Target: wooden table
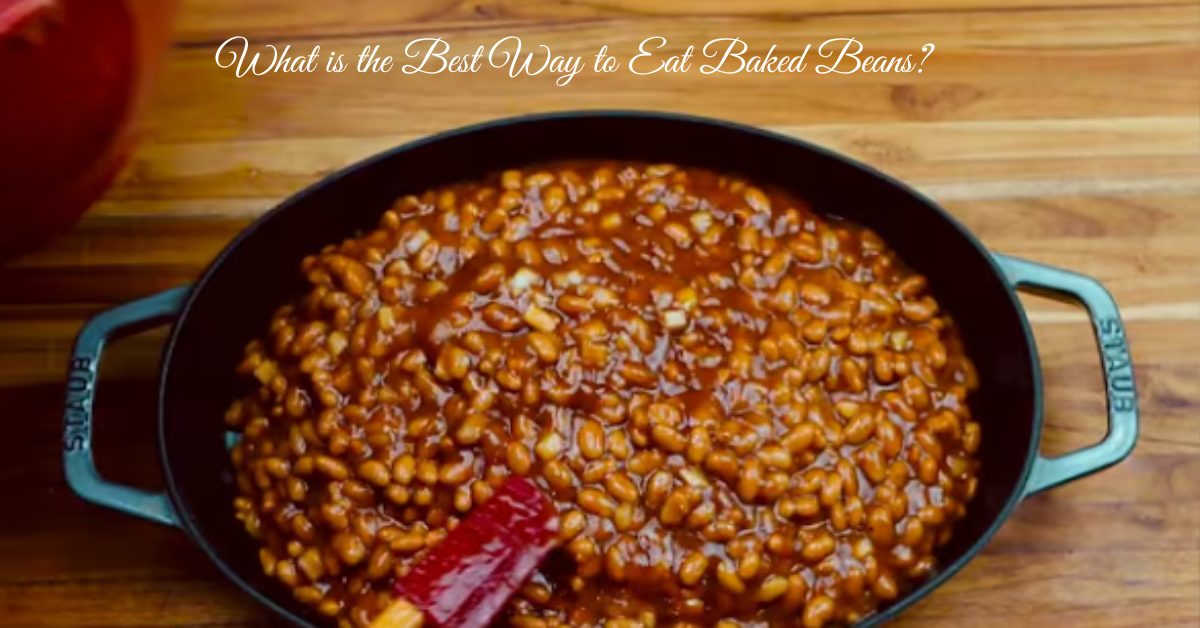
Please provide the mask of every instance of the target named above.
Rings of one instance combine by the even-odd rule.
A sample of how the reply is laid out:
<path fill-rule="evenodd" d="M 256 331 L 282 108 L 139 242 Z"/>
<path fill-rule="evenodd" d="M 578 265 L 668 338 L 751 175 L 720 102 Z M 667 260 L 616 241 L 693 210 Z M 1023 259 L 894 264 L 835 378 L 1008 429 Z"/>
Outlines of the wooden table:
<path fill-rule="evenodd" d="M 0 268 L 0 586 L 0 624 L 14 626 L 262 626 L 270 621 L 250 600 L 225 581 L 182 533 L 84 504 L 63 483 L 59 450 L 61 401 L 67 352 L 82 320 L 106 307 L 187 282 L 247 223 L 281 199 L 344 165 L 411 138 L 473 122 L 521 113 L 578 108 L 638 108 L 690 112 L 755 124 L 816 141 L 875 165 L 937 198 L 996 250 L 1084 272 L 1105 282 L 1124 309 L 1142 398 L 1142 436 L 1134 456 L 1117 468 L 1025 502 L 984 554 L 938 592 L 912 609 L 896 626 L 949 627 L 1071 626 L 1081 628 L 1196 627 L 1200 618 L 1200 20 L 1195 0 L 889 0 L 727 1 L 391 0 L 193 0 L 186 2 L 142 148 L 123 179 L 77 228 L 40 251 Z M 594 55 L 602 45 L 627 60 L 647 36 L 666 36 L 665 56 L 719 37 L 740 37 L 761 55 L 773 43 L 781 55 L 836 37 L 856 37 L 874 54 L 919 55 L 923 43 L 937 45 L 920 74 L 700 75 L 580 74 L 565 88 L 544 76 L 509 78 L 497 69 L 466 75 L 281 74 L 239 79 L 214 64 L 215 47 L 234 34 L 265 42 L 357 54 L 368 42 L 397 57 L 413 37 L 441 36 L 463 52 L 517 34 L 527 47 L 546 42 L 558 54 Z M 1045 451 L 1064 452 L 1096 441 L 1104 431 L 1098 352 L 1081 311 L 1028 298 L 1048 387 Z M 119 343 L 110 352 L 99 391 L 97 448 L 101 472 L 116 480 L 153 487 L 158 480 L 151 409 L 161 331 Z"/>

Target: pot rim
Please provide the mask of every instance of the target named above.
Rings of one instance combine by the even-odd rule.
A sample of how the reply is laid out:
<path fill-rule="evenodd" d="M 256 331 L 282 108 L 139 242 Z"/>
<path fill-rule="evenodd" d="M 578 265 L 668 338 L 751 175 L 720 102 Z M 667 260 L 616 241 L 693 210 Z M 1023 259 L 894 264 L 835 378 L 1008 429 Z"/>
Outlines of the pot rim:
<path fill-rule="evenodd" d="M 182 507 L 177 484 L 167 452 L 165 392 L 173 355 L 180 333 L 199 295 L 228 257 L 268 221 L 352 173 L 411 150 L 451 138 L 503 126 L 569 119 L 600 118 L 637 118 L 711 126 L 755 135 L 794 146 L 863 171 L 921 202 L 950 224 L 988 263 L 997 280 L 1005 286 L 1008 299 L 1017 314 L 1029 351 L 1033 404 L 1031 442 L 1017 482 L 1002 508 L 988 527 L 957 560 L 936 571 L 935 575 L 896 601 L 855 624 L 854 628 L 878 627 L 893 620 L 920 600 L 924 599 L 955 575 L 984 550 L 1026 496 L 1025 488 L 1038 455 L 1044 419 L 1044 396 L 1041 363 L 1030 324 L 1013 285 L 1007 280 L 996 259 L 974 234 L 932 199 L 893 177 L 840 153 L 804 140 L 750 125 L 696 115 L 633 109 L 598 109 L 536 113 L 496 119 L 459 127 L 413 140 L 359 160 L 292 194 L 246 227 L 210 262 L 190 291 L 173 325 L 161 358 L 158 398 L 158 450 L 166 488 L 180 526 L 227 578 L 276 615 L 298 626 L 318 628 L 314 623 L 279 604 L 254 587 L 226 564 L 199 531 L 191 511 Z"/>

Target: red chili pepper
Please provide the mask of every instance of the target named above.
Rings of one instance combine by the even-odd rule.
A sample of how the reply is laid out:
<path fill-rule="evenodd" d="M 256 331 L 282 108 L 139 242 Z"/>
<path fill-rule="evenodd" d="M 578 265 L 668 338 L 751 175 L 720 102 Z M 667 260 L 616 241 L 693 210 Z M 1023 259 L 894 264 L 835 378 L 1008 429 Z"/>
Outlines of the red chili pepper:
<path fill-rule="evenodd" d="M 555 506 L 530 481 L 515 476 L 506 482 L 493 496 L 473 511 L 403 578 L 397 581 L 395 590 L 400 599 L 372 624 L 372 628 L 412 628 L 423 625 L 439 628 L 486 628 L 514 594 L 521 588 L 557 542 L 559 522 Z"/>

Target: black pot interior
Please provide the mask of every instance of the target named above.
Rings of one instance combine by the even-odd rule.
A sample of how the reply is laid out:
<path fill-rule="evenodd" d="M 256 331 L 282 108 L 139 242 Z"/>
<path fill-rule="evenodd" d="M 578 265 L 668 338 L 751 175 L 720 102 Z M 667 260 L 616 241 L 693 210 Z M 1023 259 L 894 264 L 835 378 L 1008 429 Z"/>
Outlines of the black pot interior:
<path fill-rule="evenodd" d="M 226 451 L 223 412 L 243 387 L 232 373 L 247 341 L 264 333 L 273 310 L 303 288 L 298 265 L 303 256 L 373 225 L 397 196 L 514 166 L 557 159 L 606 158 L 679 163 L 741 173 L 762 184 L 777 184 L 810 201 L 817 211 L 843 216 L 877 231 L 910 266 L 927 276 L 938 301 L 956 318 L 983 385 L 970 404 L 983 427 L 981 487 L 954 539 L 939 555 L 944 572 L 953 572 L 974 553 L 973 546 L 1006 516 L 1017 495 L 1040 424 L 1040 383 L 1032 343 L 1015 299 L 977 242 L 932 204 L 877 173 L 803 144 L 743 127 L 673 116 L 629 113 L 560 115 L 500 122 L 426 140 L 360 164 L 295 197 L 246 231 L 209 270 L 176 328 L 163 375 L 161 424 L 162 452 L 173 495 L 191 533 L 229 574 L 288 613 L 311 618 L 278 583 L 262 575 L 255 545 L 231 512 L 235 490 Z M 936 581 L 892 607 L 895 612 L 936 585 Z"/>

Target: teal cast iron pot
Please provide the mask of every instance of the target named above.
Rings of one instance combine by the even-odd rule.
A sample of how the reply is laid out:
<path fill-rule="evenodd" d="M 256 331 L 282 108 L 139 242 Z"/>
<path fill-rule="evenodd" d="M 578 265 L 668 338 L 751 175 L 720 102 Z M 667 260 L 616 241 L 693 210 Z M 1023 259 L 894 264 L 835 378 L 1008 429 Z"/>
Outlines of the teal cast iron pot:
<path fill-rule="evenodd" d="M 1129 352 L 1118 308 L 1109 293 L 1092 278 L 991 252 L 943 209 L 897 181 L 835 153 L 792 138 L 722 121 L 646 112 L 573 112 L 500 120 L 448 132 L 404 145 L 360 162 L 295 195 L 251 225 L 224 250 L 196 282 L 101 313 L 81 330 L 70 365 L 63 443 L 66 476 L 75 493 L 87 500 L 183 530 L 231 580 L 276 614 L 300 627 L 321 624 L 276 581 L 263 575 L 254 542 L 233 515 L 231 503 L 236 494 L 222 415 L 243 386 L 233 372 L 247 342 L 260 335 L 276 307 L 305 289 L 298 262 L 305 256 L 372 226 L 397 197 L 506 168 L 553 160 L 602 158 L 677 163 L 740 173 L 762 183 L 780 185 L 811 203 L 816 211 L 846 217 L 879 233 L 906 262 L 929 280 L 930 290 L 956 321 L 982 384 L 969 403 L 983 430 L 979 489 L 952 541 L 938 551 L 940 568 L 933 577 L 858 624 L 863 628 L 882 625 L 936 589 L 979 553 L 1024 499 L 1121 462 L 1135 447 L 1138 430 L 1137 398 Z M 91 453 L 91 407 L 103 346 L 110 340 L 156 325 L 173 326 L 163 354 L 158 391 L 158 448 L 166 482 L 164 493 L 150 493 L 105 481 L 96 472 Z M 1016 291 L 1033 292 L 1084 306 L 1093 324 L 1104 374 L 1108 432 L 1100 444 L 1053 459 L 1038 454 L 1043 421 L 1043 379 L 1034 338 Z"/>

